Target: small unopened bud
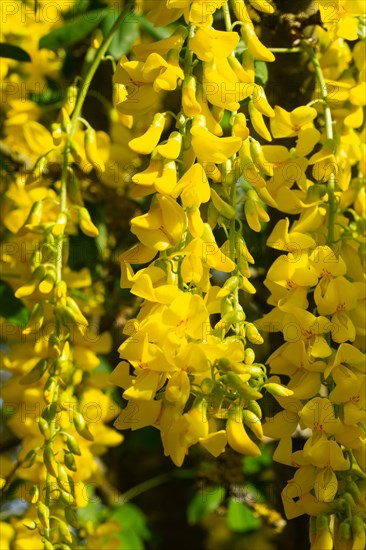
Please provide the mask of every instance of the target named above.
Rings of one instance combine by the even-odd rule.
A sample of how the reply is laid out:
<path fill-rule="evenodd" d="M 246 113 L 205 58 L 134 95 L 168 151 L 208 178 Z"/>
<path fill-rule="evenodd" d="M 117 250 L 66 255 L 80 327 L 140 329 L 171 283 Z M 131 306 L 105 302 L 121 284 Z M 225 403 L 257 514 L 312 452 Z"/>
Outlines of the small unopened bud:
<path fill-rule="evenodd" d="M 46 372 L 48 363 L 46 359 L 41 359 L 31 370 L 31 371 L 21 378 L 19 382 L 22 385 L 30 385 L 40 380 L 45 372 Z"/>
<path fill-rule="evenodd" d="M 92 223 L 89 212 L 86 208 L 79 208 L 79 222 L 80 228 L 84 234 L 90 237 L 96 237 L 100 234 L 96 226 Z"/>
<path fill-rule="evenodd" d="M 256 344 L 262 344 L 264 341 L 258 330 L 253 323 L 248 323 L 245 327 L 245 331 L 246 337 L 251 343 Z"/>
<path fill-rule="evenodd" d="M 293 391 L 279 384 L 275 383 L 266 383 L 268 384 L 264 384 L 263 388 L 264 388 L 275 397 L 285 397 L 293 395 Z"/>
<path fill-rule="evenodd" d="M 83 416 L 80 412 L 76 411 L 74 411 L 73 415 L 74 425 L 77 432 L 84 438 L 90 441 L 94 441 L 94 438 L 89 429 Z"/>
<path fill-rule="evenodd" d="M 49 528 L 49 510 L 47 506 L 46 508 L 46 505 L 40 501 L 39 500 L 37 507 L 37 514 L 40 521 L 43 527 L 47 529 Z"/>

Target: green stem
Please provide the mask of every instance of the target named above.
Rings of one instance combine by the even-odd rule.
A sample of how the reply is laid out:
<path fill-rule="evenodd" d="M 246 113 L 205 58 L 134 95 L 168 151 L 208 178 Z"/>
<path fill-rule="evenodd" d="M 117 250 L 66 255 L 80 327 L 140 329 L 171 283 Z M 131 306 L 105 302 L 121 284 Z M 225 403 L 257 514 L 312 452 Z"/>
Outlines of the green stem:
<path fill-rule="evenodd" d="M 329 103 L 328 92 L 327 87 L 321 66 L 314 50 L 307 42 L 303 41 L 302 46 L 309 56 L 314 68 L 316 78 L 319 84 L 321 97 L 324 107 L 324 113 L 326 137 L 328 141 L 334 140 L 333 123 L 331 109 Z M 327 185 L 328 201 L 328 239 L 329 245 L 334 244 L 335 240 L 334 230 L 335 226 L 335 219 L 337 211 L 337 201 L 335 193 L 335 187 L 336 183 L 334 174 L 332 173 L 329 178 Z"/>
<path fill-rule="evenodd" d="M 90 85 L 99 65 L 108 49 L 112 39 L 120 24 L 127 14 L 132 6 L 132 1 L 125 6 L 125 9 L 121 12 L 105 38 L 94 58 L 83 81 L 78 94 L 74 109 L 70 118 L 71 122 L 71 126 L 66 139 L 61 177 L 60 204 L 60 213 L 67 212 L 67 186 L 68 170 L 72 140 L 75 133 L 84 102 L 89 89 Z M 64 234 L 61 234 L 57 240 L 57 254 L 56 277 L 57 282 L 62 281 L 62 255 Z"/>
<path fill-rule="evenodd" d="M 223 5 L 223 12 L 226 30 L 229 32 L 232 30 L 232 23 L 231 19 L 230 10 L 228 3 L 227 3 Z M 230 55 L 234 55 L 233 51 Z"/>
<path fill-rule="evenodd" d="M 71 116 L 71 123 L 72 125 L 68 136 L 71 141 L 76 129 L 79 116 L 81 112 L 85 98 L 93 78 L 99 65 L 110 45 L 111 41 L 121 22 L 126 16 L 130 10 L 133 2 L 129 2 L 120 14 L 111 28 L 96 54 L 90 66 L 80 89 L 73 112 Z"/>
<path fill-rule="evenodd" d="M 161 485 L 168 482 L 173 478 L 188 479 L 193 479 L 195 476 L 194 470 L 177 470 L 172 472 L 164 474 L 154 477 L 135 486 L 123 493 L 120 498 L 124 504 L 135 498 L 141 494 L 151 489 Z"/>

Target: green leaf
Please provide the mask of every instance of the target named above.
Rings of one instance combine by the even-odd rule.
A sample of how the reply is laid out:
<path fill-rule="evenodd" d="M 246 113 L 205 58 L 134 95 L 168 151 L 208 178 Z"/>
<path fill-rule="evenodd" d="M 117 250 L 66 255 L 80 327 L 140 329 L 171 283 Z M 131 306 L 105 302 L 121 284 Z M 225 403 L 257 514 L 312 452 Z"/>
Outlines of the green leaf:
<path fill-rule="evenodd" d="M 138 14 L 134 14 L 134 18 L 139 24 L 142 29 L 153 38 L 156 40 L 160 40 L 166 38 L 171 34 L 167 28 L 163 27 L 158 28 L 143 15 Z"/>
<path fill-rule="evenodd" d="M 77 510 L 77 515 L 81 523 L 85 523 L 86 521 L 90 521 L 95 525 L 101 522 L 102 518 L 103 508 L 100 502 L 93 502 L 89 501 L 86 507 L 82 507 Z M 92 498 L 95 498 L 95 495 L 91 495 Z"/>
<path fill-rule="evenodd" d="M 143 542 L 139 536 L 134 531 L 130 530 L 125 530 L 123 525 L 120 527 L 124 530 L 118 534 L 118 538 L 120 542 L 120 548 L 130 549 L 137 550 L 144 550 L 145 546 Z"/>
<path fill-rule="evenodd" d="M 0 281 L 0 315 L 4 317 L 9 323 L 12 323 L 18 326 L 25 327 L 28 321 L 29 317 L 28 311 L 21 301 L 15 297 L 13 291 L 9 285 L 5 281 Z"/>
<path fill-rule="evenodd" d="M 193 498 L 188 506 L 187 511 L 187 517 L 189 525 L 195 525 L 209 513 L 216 510 L 223 500 L 224 496 L 224 490 L 222 486 L 217 486 L 205 491 L 201 491 L 197 492 Z"/>
<path fill-rule="evenodd" d="M 115 33 L 108 49 L 108 53 L 113 56 L 118 61 L 122 55 L 130 52 L 133 44 L 139 36 L 139 26 L 137 20 L 130 18 L 122 20 L 119 27 Z M 107 14 L 103 21 L 103 34 L 106 35 L 113 25 L 118 15 L 118 11 L 115 11 Z"/>
<path fill-rule="evenodd" d="M 0 42 L 0 58 L 6 58 L 11 59 L 22 62 L 31 62 L 31 58 L 29 54 L 22 48 L 14 45 Z"/>
<path fill-rule="evenodd" d="M 247 532 L 253 530 L 257 530 L 261 525 L 261 521 L 253 515 L 252 511 L 244 504 L 240 502 L 230 499 L 228 505 L 227 519 L 227 523 L 230 529 L 235 532 Z"/>
<path fill-rule="evenodd" d="M 60 26 L 41 38 L 39 42 L 39 49 L 44 48 L 52 49 L 65 48 L 79 42 L 85 38 L 99 25 L 106 15 L 108 8 L 89 11 L 65 22 Z"/>
<path fill-rule="evenodd" d="M 129 503 L 122 505 L 115 509 L 113 511 L 110 517 L 110 519 L 118 521 L 123 527 L 123 531 L 130 531 L 135 533 L 140 538 L 148 540 L 150 537 L 150 532 L 146 525 L 146 520 L 144 515 L 140 509 L 136 505 Z M 135 546 L 125 546 L 128 548 L 135 548 Z"/>
<path fill-rule="evenodd" d="M 260 85 L 264 87 L 265 87 L 268 81 L 268 70 L 266 62 L 265 62 L 261 60 L 255 60 L 254 64 L 255 68 L 255 82 Z"/>

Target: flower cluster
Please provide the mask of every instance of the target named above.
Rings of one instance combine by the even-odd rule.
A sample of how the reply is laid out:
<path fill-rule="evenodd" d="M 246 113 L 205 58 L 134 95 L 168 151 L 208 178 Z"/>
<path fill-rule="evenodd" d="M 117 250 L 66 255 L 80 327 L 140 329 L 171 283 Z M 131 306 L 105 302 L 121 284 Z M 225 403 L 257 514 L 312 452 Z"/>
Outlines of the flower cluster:
<path fill-rule="evenodd" d="M 114 77 L 126 94 L 116 108 L 122 113 L 144 111 L 159 94 L 173 92 L 180 97 L 176 110 L 155 113 L 147 132 L 129 142 L 130 149 L 146 158 L 145 169 L 132 176 L 134 197 L 152 196 L 148 212 L 131 219 L 131 230 L 140 242 L 121 256 L 121 284 L 142 300 L 138 315 L 125 326 L 126 339 L 119 349 L 122 361 L 113 373 L 113 383 L 122 386 L 128 404 L 116 422 L 116 427 L 137 429 L 151 424 L 160 430 L 165 453 L 180 467 L 190 447 L 199 443 L 215 456 L 223 452 L 227 443 L 238 452 L 256 457 L 260 452 L 256 442 L 264 436 L 280 440 L 273 458 L 298 470 L 283 492 L 283 502 L 288 519 L 306 513 L 312 516 L 310 535 L 312 550 L 337 547 L 363 547 L 365 535 L 363 508 L 365 493 L 361 480 L 365 478 L 365 288 L 364 283 L 365 215 L 365 157 L 363 113 L 365 102 L 365 42 L 358 39 L 363 24 L 361 3 L 336 2 L 334 16 L 329 19 L 328 4 L 319 0 L 317 47 L 303 37 L 299 44 L 309 71 L 315 73 L 314 99 L 289 111 L 279 105 L 272 107 L 255 75 L 255 62 L 273 62 L 275 57 L 257 35 L 255 25 L 260 11 L 270 15 L 276 10 L 270 2 L 211 1 L 209 13 L 203 1 L 159 1 L 147 14 L 156 25 L 165 25 L 183 16 L 186 25 L 178 26 L 170 36 L 151 44 L 136 44 L 130 57 L 122 57 Z M 273 226 L 266 245 L 280 252 L 265 276 L 271 310 L 256 322 L 248 322 L 239 300 L 239 290 L 252 295 L 256 290 L 249 280 L 253 260 L 242 234 L 249 231 L 260 232 L 268 221 L 270 208 L 286 215 Z M 282 333 L 278 347 L 268 359 L 270 379 L 249 346 L 263 342 L 258 330 Z M 257 402 L 264 388 L 273 394 L 283 410 L 261 424 L 261 410 Z M 308 436 L 302 451 L 292 452 L 291 435 L 300 427 Z M 217 28 L 221 10 L 226 30 Z"/>
<path fill-rule="evenodd" d="M 196 456 L 224 459 L 238 453 L 257 463 L 266 442 L 277 440 L 273 459 L 296 470 L 281 494 L 287 519 L 309 514 L 311 550 L 365 549 L 366 450 L 365 293 L 366 144 L 364 113 L 366 104 L 365 14 L 362 0 L 309 1 L 304 13 L 282 13 L 281 3 L 268 0 L 139 0 L 123 3 L 119 15 L 113 2 L 100 3 L 89 20 L 78 2 L 51 2 L 57 16 L 51 17 L 47 0 L 34 1 L 34 6 L 15 0 L 5 14 L 0 36 L 2 61 L 1 212 L 1 292 L 10 302 L 0 316 L 6 450 L 1 456 L 1 489 L 10 506 L 1 525 L 6 548 L 56 550 L 128 547 L 128 520 L 124 541 L 118 514 L 110 513 L 112 487 L 100 457 L 124 439 L 119 430 L 159 429 L 164 452 L 180 468 L 195 445 Z M 114 344 L 107 317 L 117 318 L 124 307 L 110 292 L 112 252 L 119 248 L 122 289 L 128 289 L 136 309 L 125 325 L 119 364 L 110 375 L 106 359 Z M 289 107 L 285 98 L 274 105 L 270 89 L 282 55 L 297 60 L 307 78 L 302 91 L 309 101 Z M 86 50 L 80 76 L 75 76 L 69 48 L 85 39 Z M 288 48 L 266 44 L 270 27 L 289 28 Z M 84 261 L 76 246 L 92 242 L 101 248 L 101 260 Z M 93 523 L 85 511 L 95 487 L 103 497 Z M 107 88 L 99 91 L 90 84 L 108 65 L 110 78 Z M 101 106 L 99 116 L 87 120 L 86 96 Z M 132 216 L 126 243 L 112 226 L 127 222 L 129 210 Z M 122 389 L 123 409 L 112 400 L 111 383 Z M 254 503 L 257 516 L 269 515 L 265 503 Z M 132 9 L 137 20 L 125 22 Z M 264 333 L 273 333 L 263 347 Z M 267 291 L 267 306 L 260 300 Z"/>
<path fill-rule="evenodd" d="M 104 312 L 105 289 L 86 266 L 80 269 L 68 266 L 68 257 L 76 264 L 71 239 L 81 235 L 96 238 L 100 232 L 93 223 L 85 202 L 92 193 L 92 169 L 106 186 L 115 186 L 117 179 L 124 184 L 130 176 L 122 163 L 115 165 L 115 159 L 124 149 L 123 144 L 134 135 L 129 128 L 130 123 L 111 110 L 111 140 L 106 132 L 97 132 L 79 115 L 87 89 L 71 85 L 56 104 L 49 107 L 55 112 L 54 123 L 44 124 L 42 102 L 47 100 L 47 79 L 61 79 L 62 55 L 38 47 L 39 38 L 57 28 L 62 20 L 51 24 L 37 23 L 37 13 L 17 2 L 12 5 L 20 23 L 2 26 L 4 41 L 11 37 L 17 47 L 26 47 L 32 59 L 28 73 L 23 67 L 27 64 L 12 60 L 3 63 L 4 129 L 2 145 L 2 193 L 0 206 L 3 224 L 1 247 L 2 292 L 16 304 L 16 310 L 1 316 L 1 351 L 3 382 L 2 408 L 6 424 L 4 439 L 7 449 L 1 456 L 1 491 L 12 508 L 3 514 L 10 521 L 1 523 L 5 548 L 64 549 L 107 544 L 119 547 L 119 539 L 112 534 L 121 531 L 115 521 L 89 527 L 77 512 L 88 505 L 95 489 L 106 490 L 105 468 L 99 457 L 123 441 L 123 436 L 109 425 L 120 410 L 108 390 L 108 372 L 100 368 L 100 355 L 108 355 L 113 347 L 111 333 L 100 330 L 100 319 Z M 92 42 L 90 49 L 96 56 L 101 46 Z M 135 157 L 126 157 L 126 164 Z"/>

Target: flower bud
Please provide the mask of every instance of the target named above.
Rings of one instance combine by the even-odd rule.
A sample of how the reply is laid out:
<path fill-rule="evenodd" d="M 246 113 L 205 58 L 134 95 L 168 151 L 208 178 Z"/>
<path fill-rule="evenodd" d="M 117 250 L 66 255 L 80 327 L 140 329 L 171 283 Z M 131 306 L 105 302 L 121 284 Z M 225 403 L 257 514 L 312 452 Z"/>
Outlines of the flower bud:
<path fill-rule="evenodd" d="M 275 383 L 267 383 L 262 386 L 266 389 L 266 390 L 274 396 L 277 397 L 285 397 L 293 395 L 293 391 L 279 384 Z"/>
<path fill-rule="evenodd" d="M 43 527 L 47 529 L 49 528 L 49 510 L 48 508 L 43 502 L 39 501 L 37 507 L 37 514 L 40 521 Z"/>
<path fill-rule="evenodd" d="M 258 345 L 263 343 L 264 341 L 258 330 L 253 323 L 247 323 L 245 326 L 245 331 L 246 337 L 251 343 L 256 344 Z"/>
<path fill-rule="evenodd" d="M 262 418 L 262 411 L 260 406 L 257 401 L 253 400 L 251 400 L 247 405 L 247 409 L 251 411 L 261 420 Z"/>
<path fill-rule="evenodd" d="M 263 438 L 263 431 L 260 419 L 252 410 L 248 409 L 244 409 L 243 412 L 243 420 L 245 424 L 249 427 L 256 436 L 258 439 L 262 440 Z"/>
<path fill-rule="evenodd" d="M 44 277 L 46 273 L 45 267 L 43 265 L 39 265 L 32 273 L 30 281 L 26 284 L 17 289 L 15 293 L 15 297 L 21 299 L 29 296 L 33 294 L 37 289 L 39 284 Z"/>
<path fill-rule="evenodd" d="M 211 193 L 211 199 L 215 207 L 220 214 L 226 218 L 231 220 L 236 218 L 236 211 L 234 207 L 224 201 L 223 200 L 216 192 L 212 187 L 210 191 Z"/>
<path fill-rule="evenodd" d="M 68 469 L 72 471 L 76 471 L 77 469 L 75 460 L 74 455 L 70 452 L 64 454 L 64 461 L 65 465 Z"/>
<path fill-rule="evenodd" d="M 52 376 L 50 377 L 49 377 L 44 387 L 44 393 L 43 393 L 46 403 L 50 404 L 53 400 L 55 393 L 58 388 L 58 382 L 57 377 L 53 376 Z"/>
<path fill-rule="evenodd" d="M 31 370 L 31 371 L 21 378 L 19 382 L 22 385 L 29 385 L 34 384 L 34 383 L 39 381 L 47 370 L 48 362 L 46 359 L 41 359 Z"/>
<path fill-rule="evenodd" d="M 40 417 L 38 424 L 40 431 L 46 440 L 49 440 L 51 437 L 50 429 L 49 424 L 43 417 Z"/>
<path fill-rule="evenodd" d="M 62 133 L 61 124 L 59 123 L 52 123 L 51 126 L 51 132 L 53 141 L 55 146 L 61 145 L 60 144 L 62 140 Z"/>
<path fill-rule="evenodd" d="M 72 125 L 69 115 L 67 111 L 64 107 L 62 107 L 60 116 L 61 120 L 60 122 L 62 131 L 68 134 L 70 133 Z"/>
<path fill-rule="evenodd" d="M 30 503 L 34 504 L 38 502 L 39 498 L 39 489 L 37 485 L 33 485 L 30 489 L 29 491 L 30 499 Z"/>
<path fill-rule="evenodd" d="M 43 230 L 39 227 L 41 223 L 42 219 L 43 209 L 43 201 L 36 201 L 33 205 L 22 227 L 19 229 L 18 234 L 20 236 L 24 235 L 27 231 L 32 231 L 34 230 L 37 234 L 39 231 L 43 232 Z"/>
<path fill-rule="evenodd" d="M 105 165 L 99 153 L 97 146 L 97 134 L 93 128 L 86 128 L 84 135 L 84 142 L 85 152 L 87 160 L 91 163 L 94 168 L 103 172 L 105 171 Z"/>
<path fill-rule="evenodd" d="M 26 455 L 24 459 L 21 464 L 22 467 L 24 468 L 28 468 L 32 467 L 36 460 L 37 456 L 37 452 L 38 448 L 36 449 L 31 449 Z"/>
<path fill-rule="evenodd" d="M 46 469 L 48 473 L 52 476 L 56 478 L 57 476 L 57 464 L 54 458 L 54 454 L 50 445 L 46 445 L 43 452 L 43 458 Z"/>
<path fill-rule="evenodd" d="M 57 217 L 55 225 L 53 226 L 52 233 L 56 238 L 62 234 L 63 234 L 67 221 L 67 216 L 65 212 L 60 212 L 58 216 Z"/>
<path fill-rule="evenodd" d="M 72 85 L 67 88 L 66 99 L 66 101 L 63 106 L 63 107 L 69 116 L 71 116 L 75 106 L 79 91 L 77 87 L 78 86 Z"/>
<path fill-rule="evenodd" d="M 79 522 L 78 520 L 76 511 L 74 509 L 67 507 L 66 506 L 64 510 L 65 516 L 65 518 L 68 524 L 76 529 L 79 528 Z"/>
<path fill-rule="evenodd" d="M 86 235 L 90 237 L 96 237 L 99 235 L 99 231 L 96 226 L 92 223 L 89 212 L 86 208 L 83 207 L 78 209 L 79 219 L 79 223 L 81 231 Z"/>
<path fill-rule="evenodd" d="M 245 349 L 244 359 L 244 363 L 247 365 L 252 365 L 255 359 L 255 354 L 253 350 L 254 349 L 248 348 Z"/>
<path fill-rule="evenodd" d="M 84 418 L 80 412 L 74 410 L 73 415 L 73 420 L 76 431 L 84 438 L 90 441 L 94 441 L 94 438 L 89 429 Z"/>
<path fill-rule="evenodd" d="M 182 106 L 184 114 L 188 117 L 193 117 L 201 113 L 201 106 L 197 100 L 196 93 L 196 80 L 194 76 L 186 76 L 183 83 L 182 96 Z"/>
<path fill-rule="evenodd" d="M 66 437 L 66 445 L 70 452 L 76 455 L 81 456 L 81 453 L 79 445 L 75 437 L 69 434 L 67 434 Z"/>

